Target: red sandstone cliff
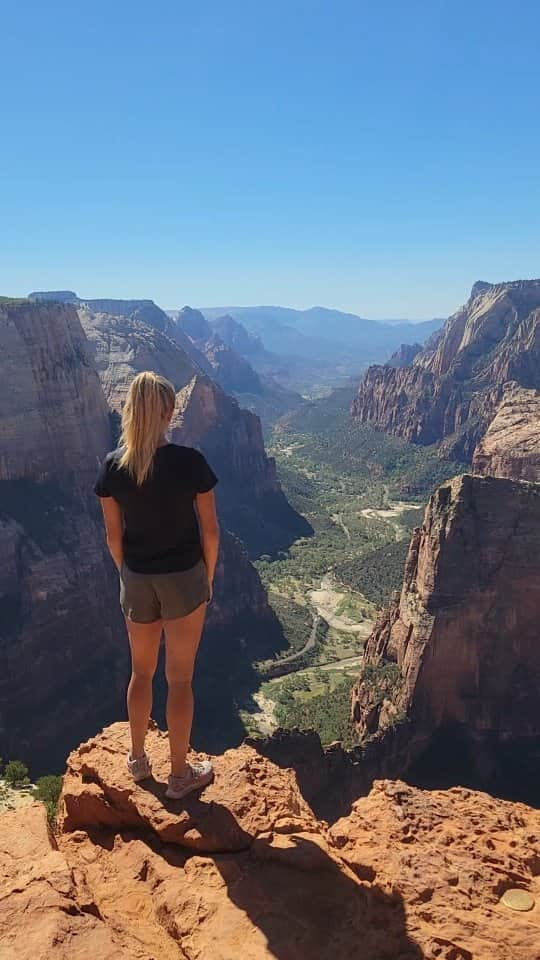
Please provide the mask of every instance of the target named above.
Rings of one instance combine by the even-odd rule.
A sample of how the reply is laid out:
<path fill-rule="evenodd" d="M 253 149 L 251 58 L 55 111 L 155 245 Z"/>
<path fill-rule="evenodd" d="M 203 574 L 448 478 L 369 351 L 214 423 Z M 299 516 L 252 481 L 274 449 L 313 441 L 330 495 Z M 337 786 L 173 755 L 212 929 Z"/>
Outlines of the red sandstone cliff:
<path fill-rule="evenodd" d="M 372 770 L 400 776 L 429 751 L 438 772 L 452 761 L 449 755 L 435 756 L 437 742 L 461 755 L 462 769 L 493 790 L 539 791 L 538 746 L 540 742 L 540 646 L 538 640 L 538 616 L 540 608 L 540 486 L 524 482 L 466 475 L 443 484 L 432 496 L 421 528 L 412 537 L 401 594 L 383 613 L 365 648 L 363 672 L 353 694 L 353 717 L 362 740 L 375 737 L 380 747 Z"/>
<path fill-rule="evenodd" d="M 481 474 L 540 482 L 540 392 L 536 390 L 527 390 L 512 383 L 507 390 L 493 420 L 484 436 L 476 447 L 473 460 L 473 471 Z"/>
<path fill-rule="evenodd" d="M 476 284 L 467 304 L 449 319 L 441 332 L 436 334 L 407 366 L 372 366 L 367 372 L 352 407 L 352 414 L 361 421 L 419 444 L 441 443 L 441 453 L 453 458 L 471 460 L 476 445 L 493 417 L 502 398 L 505 384 L 513 381 L 525 388 L 540 389 L 540 280 L 495 284 Z"/>
<path fill-rule="evenodd" d="M 5 301 L 0 302 L 0 540 L 0 756 L 21 756 L 32 763 L 36 774 L 63 762 L 67 749 L 120 711 L 127 663 L 123 626 L 118 608 L 117 589 L 104 543 L 101 517 L 91 490 L 99 460 L 110 444 L 107 408 L 98 377 L 88 358 L 88 346 L 74 306 Z"/>
<path fill-rule="evenodd" d="M 426 793 L 399 782 L 376 782 L 369 796 L 356 801 L 348 815 L 331 826 L 315 817 L 301 794 L 292 770 L 281 770 L 246 745 L 216 758 L 216 782 L 202 794 L 180 803 L 164 800 L 168 738 L 155 729 L 149 734 L 148 747 L 154 762 L 155 779 L 135 786 L 126 775 L 127 729 L 118 723 L 71 754 L 64 782 L 58 831 L 54 838 L 48 831 L 40 804 L 0 816 L 0 957 L 7 960 L 226 960 L 432 960 L 538 960 L 540 936 L 540 814 L 524 805 L 508 803 L 462 789 Z M 509 889 L 518 887 L 525 911 L 513 912 L 505 905 Z"/>

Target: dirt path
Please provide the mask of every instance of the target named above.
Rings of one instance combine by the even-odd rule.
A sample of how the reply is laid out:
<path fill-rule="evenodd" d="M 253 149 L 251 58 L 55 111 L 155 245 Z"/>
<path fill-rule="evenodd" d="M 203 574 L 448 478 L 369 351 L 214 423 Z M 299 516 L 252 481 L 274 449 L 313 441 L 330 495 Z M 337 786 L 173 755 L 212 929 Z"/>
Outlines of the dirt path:
<path fill-rule="evenodd" d="M 312 627 L 308 639 L 302 648 L 298 651 L 286 657 L 280 659 L 279 662 L 281 664 L 293 662 L 294 660 L 298 659 L 315 646 L 317 633 L 317 629 L 321 619 L 321 616 L 312 612 Z"/>
<path fill-rule="evenodd" d="M 340 513 L 330 515 L 331 519 L 343 530 L 349 541 L 351 540 L 350 532 L 348 528 L 345 524 Z"/>
<path fill-rule="evenodd" d="M 347 593 L 337 590 L 332 580 L 331 574 L 327 573 L 322 579 L 318 589 L 310 591 L 310 601 L 316 609 L 318 614 L 326 620 L 330 626 L 347 633 L 352 633 L 359 637 L 366 638 L 371 632 L 374 623 L 369 620 L 358 622 L 345 615 L 336 614 L 336 611 Z"/>

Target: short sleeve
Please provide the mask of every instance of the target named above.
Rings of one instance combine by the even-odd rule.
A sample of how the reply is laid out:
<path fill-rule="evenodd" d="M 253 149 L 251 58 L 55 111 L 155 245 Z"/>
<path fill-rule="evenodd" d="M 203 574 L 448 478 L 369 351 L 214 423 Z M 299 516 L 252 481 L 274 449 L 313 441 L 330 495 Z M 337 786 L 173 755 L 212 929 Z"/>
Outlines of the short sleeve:
<path fill-rule="evenodd" d="M 109 475 L 108 464 L 108 458 L 105 458 L 100 466 L 94 488 L 94 492 L 98 497 L 103 498 L 111 497 L 112 495 L 108 485 Z"/>
<path fill-rule="evenodd" d="M 197 493 L 205 493 L 211 491 L 218 481 L 217 477 L 211 468 L 203 454 L 194 450 L 194 485 Z"/>

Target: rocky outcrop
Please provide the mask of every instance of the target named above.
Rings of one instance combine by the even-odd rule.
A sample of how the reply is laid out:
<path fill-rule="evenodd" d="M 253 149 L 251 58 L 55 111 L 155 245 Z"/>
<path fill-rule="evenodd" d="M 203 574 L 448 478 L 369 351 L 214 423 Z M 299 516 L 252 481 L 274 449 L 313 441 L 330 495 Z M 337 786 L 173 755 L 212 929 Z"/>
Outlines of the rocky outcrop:
<path fill-rule="evenodd" d="M 422 526 L 412 538 L 400 597 L 384 612 L 366 645 L 362 675 L 354 691 L 353 716 L 361 738 L 378 742 L 373 771 L 395 776 L 417 767 L 418 776 L 428 773 L 432 783 L 438 776 L 459 777 L 504 795 L 512 792 L 538 802 L 540 719 L 537 707 L 540 694 L 540 648 L 538 642 L 538 612 L 540 608 L 540 486 L 524 482 L 466 475 L 443 484 L 432 496 Z"/>
<path fill-rule="evenodd" d="M 495 414 L 507 384 L 512 381 L 528 389 L 540 389 L 540 279 L 493 285 L 482 283 L 476 284 L 466 305 L 450 318 L 441 332 L 436 333 L 408 367 L 377 366 L 369 368 L 352 407 L 353 416 L 382 430 L 419 444 L 441 443 L 441 454 L 455 459 L 470 460 L 478 443 Z"/>
<path fill-rule="evenodd" d="M 173 421 L 172 440 L 199 448 L 207 456 L 220 481 L 216 489 L 220 517 L 226 528 L 238 535 L 246 544 L 252 557 L 286 548 L 298 536 L 309 535 L 311 527 L 288 503 L 277 480 L 274 461 L 266 455 L 260 420 L 256 415 L 244 409 L 198 366 L 179 344 L 160 331 L 129 317 L 95 313 L 82 306 L 79 310 L 82 323 L 93 347 L 93 356 L 109 404 L 117 418 L 134 374 L 146 369 L 152 369 L 170 379 L 178 392 L 177 412 Z"/>
<path fill-rule="evenodd" d="M 247 960 L 348 960 L 361 955 L 362 960 L 471 960 L 532 960 L 536 957 L 540 923 L 540 814 L 526 806 L 506 803 L 460 789 L 428 794 L 399 782 L 381 781 L 332 827 L 316 818 L 301 794 L 292 770 L 281 770 L 247 746 L 215 759 L 216 781 L 203 794 L 179 803 L 164 799 L 168 738 L 155 729 L 149 733 L 148 748 L 154 763 L 154 779 L 134 786 L 125 769 L 127 727 L 118 723 L 71 754 L 64 782 L 57 835 L 48 832 L 43 809 L 37 804 L 0 818 L 0 955 L 8 960 L 69 960 L 94 956 L 112 960 L 159 960 L 243 958 Z M 505 904 L 509 889 L 519 887 L 526 912 L 511 912 Z"/>
<path fill-rule="evenodd" d="M 418 354 L 422 351 L 422 345 L 418 343 L 411 344 L 402 344 L 392 356 L 388 362 L 388 366 L 395 367 L 405 367 L 410 365 Z"/>
<path fill-rule="evenodd" d="M 123 625 L 118 607 L 116 584 L 104 542 L 101 516 L 91 490 L 99 459 L 110 445 L 108 413 L 99 379 L 88 358 L 88 346 L 74 306 L 4 301 L 0 302 L 0 536 L 2 544 L 0 559 L 0 756 L 20 757 L 31 764 L 34 773 L 48 772 L 63 763 L 68 748 L 120 711 L 127 664 Z"/>
<path fill-rule="evenodd" d="M 536 390 L 528 390 L 512 385 L 506 392 L 497 412 L 486 433 L 475 449 L 473 461 L 473 471 L 481 474 L 540 482 L 540 392 Z"/>

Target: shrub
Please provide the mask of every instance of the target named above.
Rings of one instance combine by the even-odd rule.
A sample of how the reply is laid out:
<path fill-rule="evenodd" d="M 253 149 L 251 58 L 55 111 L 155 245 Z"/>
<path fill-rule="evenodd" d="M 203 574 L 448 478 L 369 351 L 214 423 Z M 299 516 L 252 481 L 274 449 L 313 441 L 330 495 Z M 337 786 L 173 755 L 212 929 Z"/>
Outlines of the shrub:
<path fill-rule="evenodd" d="M 47 775 L 37 779 L 34 795 L 36 799 L 42 801 L 46 808 L 49 821 L 53 826 L 55 822 L 59 798 L 62 784 L 62 777 L 53 775 Z"/>
<path fill-rule="evenodd" d="M 22 761 L 14 760 L 7 763 L 4 773 L 4 777 L 7 783 L 15 787 L 24 785 L 29 782 L 28 775 L 28 769 Z"/>

